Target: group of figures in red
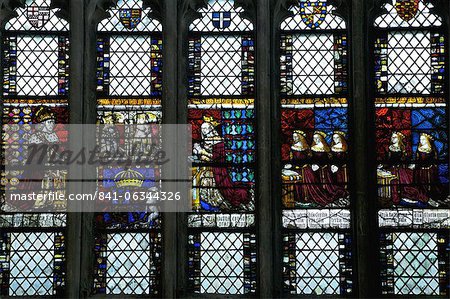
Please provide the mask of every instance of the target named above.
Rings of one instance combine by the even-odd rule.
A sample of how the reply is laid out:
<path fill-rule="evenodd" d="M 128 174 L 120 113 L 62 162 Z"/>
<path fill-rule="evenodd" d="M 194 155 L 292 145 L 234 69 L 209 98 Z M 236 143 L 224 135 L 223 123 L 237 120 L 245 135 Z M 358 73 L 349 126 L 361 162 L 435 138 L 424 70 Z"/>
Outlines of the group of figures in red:
<path fill-rule="evenodd" d="M 407 150 L 407 142 L 404 134 L 395 130 L 391 135 L 390 142 L 384 163 L 378 165 L 377 173 L 378 181 L 378 193 L 381 203 L 388 199 L 393 205 L 424 207 L 429 206 L 438 207 L 445 198 L 441 198 L 444 193 L 443 186 L 440 182 L 438 167 L 436 163 L 438 159 L 438 153 L 434 142 L 435 138 L 431 135 L 427 133 L 421 133 L 419 139 L 419 143 L 413 157 L 409 156 Z"/>
<path fill-rule="evenodd" d="M 311 140 L 308 140 L 308 134 L 300 130 L 294 130 L 292 134 L 292 141 L 289 154 L 289 162 L 285 164 L 282 171 L 283 189 L 283 202 L 286 207 L 343 207 L 348 205 L 349 192 L 347 186 L 349 173 L 347 165 L 348 151 L 346 135 L 343 131 L 334 131 L 328 135 L 322 131 L 314 131 Z M 397 130 L 391 134 L 386 156 L 377 168 L 378 190 L 378 195 L 381 205 L 385 206 L 438 207 L 445 203 L 443 185 L 440 181 L 438 165 L 438 152 L 434 143 L 435 138 L 427 133 L 421 133 L 417 147 L 412 158 L 407 151 L 407 143 L 405 135 Z"/>
<path fill-rule="evenodd" d="M 307 134 L 303 131 L 299 130 L 294 130 L 292 136 L 292 144 L 290 148 L 290 162 L 284 166 L 282 173 L 282 177 L 284 185 L 284 191 L 283 198 L 284 204 L 288 206 L 292 203 L 296 206 L 304 207 L 319 206 L 329 206 L 330 204 L 347 205 L 349 194 L 347 188 L 348 175 L 347 170 L 347 152 L 348 148 L 345 133 L 341 131 L 334 131 L 331 135 L 331 142 L 327 143 L 327 134 L 322 131 L 315 131 L 312 135 L 312 139 L 308 140 Z"/>

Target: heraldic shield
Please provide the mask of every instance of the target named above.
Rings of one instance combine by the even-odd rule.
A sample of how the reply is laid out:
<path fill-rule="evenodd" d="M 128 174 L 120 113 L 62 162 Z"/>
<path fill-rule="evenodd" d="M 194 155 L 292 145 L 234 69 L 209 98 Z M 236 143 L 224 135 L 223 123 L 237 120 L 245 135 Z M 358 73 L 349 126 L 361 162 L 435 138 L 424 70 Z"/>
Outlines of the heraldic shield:
<path fill-rule="evenodd" d="M 41 28 L 46 24 L 50 17 L 50 7 L 48 6 L 38 6 L 34 4 L 35 5 L 28 6 L 27 9 L 27 17 L 31 25 L 35 28 Z"/>
<path fill-rule="evenodd" d="M 322 1 L 305 1 L 300 0 L 300 14 L 304 23 L 310 28 L 315 28 L 320 26 L 325 19 L 327 11 L 327 7 L 326 2 Z"/>
<path fill-rule="evenodd" d="M 142 10 L 140 9 L 121 9 L 119 10 L 119 14 L 120 22 L 128 29 L 134 29 L 141 22 L 141 18 Z"/>
<path fill-rule="evenodd" d="M 231 12 L 213 12 L 212 15 L 212 23 L 215 28 L 219 29 L 223 29 L 228 28 L 231 24 Z"/>
<path fill-rule="evenodd" d="M 397 12 L 397 13 L 404 21 L 408 21 L 414 18 L 418 11 L 419 4 L 419 0 L 397 0 L 395 4 L 395 8 Z"/>

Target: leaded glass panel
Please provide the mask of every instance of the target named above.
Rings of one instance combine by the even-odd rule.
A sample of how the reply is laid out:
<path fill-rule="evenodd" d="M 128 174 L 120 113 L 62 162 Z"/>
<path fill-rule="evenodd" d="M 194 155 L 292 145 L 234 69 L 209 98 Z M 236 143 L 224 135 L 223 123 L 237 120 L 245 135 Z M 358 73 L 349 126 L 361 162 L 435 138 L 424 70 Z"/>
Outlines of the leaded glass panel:
<path fill-rule="evenodd" d="M 195 291 L 201 293 L 236 294 L 245 294 L 251 292 L 252 288 L 252 282 L 255 269 L 256 252 L 254 248 L 255 240 L 255 235 L 251 234 L 235 232 L 203 232 L 196 235 L 189 235 L 189 246 L 190 262 L 189 273 L 191 282 Z M 192 275 L 200 276 L 194 280 Z M 195 248 L 200 245 L 200 248 Z"/>
<path fill-rule="evenodd" d="M 281 22 L 280 47 L 280 76 L 282 187 L 283 267 L 283 291 L 287 294 L 320 295 L 347 295 L 353 293 L 350 224 L 349 161 L 349 135 L 348 112 L 349 99 L 348 76 L 348 38 L 345 21 L 335 13 L 336 7 L 327 1 L 318 1 L 300 0 L 289 8 L 291 15 Z"/>
<path fill-rule="evenodd" d="M 9 126 L 3 133 L 2 151 L 15 153 L 15 161 L 24 160 L 23 143 L 29 140 L 38 144 L 43 137 L 56 143 L 66 142 L 68 138 L 67 131 L 63 126 L 69 122 L 68 94 L 69 90 L 69 23 L 63 18 L 61 9 L 50 5 L 50 0 L 26 0 L 22 7 L 15 9 L 16 15 L 6 22 L 2 35 L 3 88 L 2 107 L 2 124 Z M 43 213 L 44 209 L 50 208 L 64 212 L 65 204 L 37 200 L 17 203 L 5 202 L 3 191 L 0 203 L 0 296 L 62 296 L 65 291 L 65 257 L 66 213 Z M 50 192 L 66 192 L 67 169 L 48 169 L 44 167 L 41 179 L 31 185 L 23 176 L 23 171 L 17 170 L 2 171 L 2 189 L 46 194 Z M 18 126 L 31 124 L 44 124 L 50 131 L 29 136 Z"/>
<path fill-rule="evenodd" d="M 383 229 L 380 238 L 382 293 L 390 295 L 448 295 L 448 256 L 445 252 L 448 248 L 449 209 L 448 138 L 448 87 L 446 83 L 446 60 L 445 51 L 448 42 L 442 31 L 442 18 L 435 13 L 436 1 L 408 0 L 392 0 L 384 4 L 385 9 L 375 21 L 374 26 L 377 31 L 374 41 L 374 87 L 376 95 L 374 100 L 377 170 L 378 224 Z"/>
<path fill-rule="evenodd" d="M 97 27 L 97 66 L 96 70 L 97 88 L 97 123 L 105 125 L 118 125 L 133 124 L 140 125 L 161 123 L 162 115 L 161 107 L 162 85 L 162 27 L 159 21 L 152 17 L 152 9 L 144 5 L 143 1 L 131 0 L 119 0 L 116 5 L 108 9 L 109 17 L 101 21 Z M 161 255 L 162 249 L 161 216 L 159 212 L 120 212 L 96 213 L 94 221 L 95 235 L 94 294 L 121 295 L 144 295 L 161 296 Z M 143 182 L 139 190 L 156 190 L 160 183 L 152 181 L 153 175 L 161 170 L 156 167 L 134 167 L 129 169 L 117 166 L 105 166 L 97 168 L 98 180 L 97 190 L 106 194 L 123 194 L 127 192 L 137 192 L 136 187 L 126 180 L 110 181 L 112 177 L 126 177 L 131 174 L 137 176 Z M 160 141 L 160 134 L 152 129 L 148 137 Z M 119 138 L 125 138 L 134 132 L 122 132 Z"/>
<path fill-rule="evenodd" d="M 193 213 L 188 216 L 189 260 L 189 290 L 194 293 L 251 294 L 256 292 L 255 181 L 256 144 L 255 131 L 254 89 L 255 71 L 255 45 L 252 23 L 243 16 L 243 9 L 233 1 L 211 0 L 205 6 L 198 10 L 199 18 L 191 22 L 188 40 L 189 59 L 188 72 L 189 79 L 188 98 L 188 121 L 192 126 L 192 142 L 193 146 L 192 167 L 193 184 L 191 193 Z"/>
<path fill-rule="evenodd" d="M 449 265 L 448 245 L 449 239 L 448 233 L 444 232 L 392 232 L 384 233 L 380 236 L 381 244 L 381 265 L 383 281 L 382 288 L 382 294 L 417 295 L 446 295 L 447 276 Z"/>
<path fill-rule="evenodd" d="M 65 276 L 66 270 L 65 261 L 66 257 L 65 250 L 65 238 L 66 214 L 51 214 L 39 213 L 29 214 L 9 213 L 0 215 L 0 295 L 5 296 L 63 296 L 65 288 Z"/>
<path fill-rule="evenodd" d="M 340 293 L 343 294 L 351 292 L 352 286 L 352 269 L 347 265 L 351 264 L 351 252 L 348 248 L 348 244 L 352 241 L 350 235 L 336 232 L 323 233 L 315 232 L 308 233 L 289 234 L 283 234 L 284 247 L 283 266 L 284 271 L 283 275 L 283 279 L 289 281 L 289 290 L 291 294 L 323 295 Z"/>

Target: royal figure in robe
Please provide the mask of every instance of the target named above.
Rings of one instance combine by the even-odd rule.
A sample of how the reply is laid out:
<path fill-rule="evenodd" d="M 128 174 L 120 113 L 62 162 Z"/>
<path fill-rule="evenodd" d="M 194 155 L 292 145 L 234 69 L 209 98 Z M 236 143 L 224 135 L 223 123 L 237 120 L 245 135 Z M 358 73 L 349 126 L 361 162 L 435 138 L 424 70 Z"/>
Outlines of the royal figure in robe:
<path fill-rule="evenodd" d="M 441 199 L 443 192 L 439 178 L 438 169 L 436 162 L 438 158 L 438 154 L 434 142 L 434 137 L 426 133 L 421 133 L 419 140 L 419 144 L 416 151 L 416 163 L 414 166 L 414 181 L 418 187 L 422 189 L 423 193 L 427 194 L 427 197 L 419 199 L 424 203 L 436 207 L 440 206 L 436 200 Z"/>
<path fill-rule="evenodd" d="M 346 187 L 348 180 L 347 165 L 348 151 L 348 147 L 347 142 L 345 138 L 346 136 L 344 132 L 340 131 L 334 131 L 332 136 L 332 140 L 331 149 L 333 163 L 330 168 L 332 173 L 333 180 L 336 184 L 335 188 L 340 189 L 335 192 L 339 195 L 346 197 L 349 195 Z"/>
<path fill-rule="evenodd" d="M 332 156 L 331 149 L 326 140 L 326 133 L 319 131 L 315 131 L 313 135 L 313 141 L 311 147 L 311 160 L 315 163 L 310 166 L 310 171 L 306 171 L 303 180 L 308 197 L 308 201 L 313 202 L 318 205 L 323 206 L 329 205 L 338 199 L 346 197 L 346 193 L 343 188 L 339 188 L 334 184 L 330 168 L 330 165 Z"/>
<path fill-rule="evenodd" d="M 46 157 L 57 160 L 62 158 L 51 145 L 56 145 L 61 143 L 60 139 L 55 131 L 56 125 L 56 117 L 55 113 L 45 106 L 41 106 L 37 111 L 35 115 L 36 129 L 31 136 L 29 142 L 31 144 L 44 144 L 49 145 Z M 36 179 L 42 174 L 42 179 L 40 186 L 36 186 L 36 191 L 40 190 L 41 193 L 45 194 L 49 192 L 56 192 L 65 193 L 65 189 L 67 173 L 67 170 L 63 169 L 50 169 L 42 171 L 39 170 L 35 175 L 34 179 Z M 38 198 L 34 203 L 34 209 L 40 209 L 49 203 L 42 199 Z M 60 201 L 55 201 L 55 206 L 58 205 L 62 208 L 64 208 L 64 202 Z M 50 162 L 45 162 L 45 166 L 51 166 Z"/>
<path fill-rule="evenodd" d="M 400 132 L 393 132 L 391 137 L 387 155 L 387 164 L 384 168 L 398 178 L 392 181 L 391 191 L 392 197 L 392 202 L 397 205 L 412 205 L 419 201 L 427 201 L 427 195 L 413 183 L 413 166 L 406 163 L 410 160 L 406 152 L 405 139 L 405 135 Z"/>
<path fill-rule="evenodd" d="M 197 173 L 194 174 L 194 201 L 196 197 L 213 207 L 230 210 L 253 210 L 250 191 L 248 187 L 242 185 L 236 182 L 233 182 L 226 166 L 216 166 L 211 164 L 220 164 L 225 163 L 225 146 L 223 138 L 219 134 L 215 128 L 220 124 L 214 120 L 213 117 L 205 116 L 203 119 L 204 121 L 201 126 L 201 143 L 195 143 L 193 147 L 193 153 L 197 156 L 199 161 L 209 165 L 199 167 Z"/>
<path fill-rule="evenodd" d="M 290 164 L 286 164 L 282 172 L 285 177 L 290 178 L 290 182 L 295 183 L 294 190 L 294 197 L 297 202 L 306 203 L 310 202 L 309 198 L 308 189 L 305 185 L 301 183 L 302 179 L 305 177 L 305 173 L 309 173 L 306 175 L 311 175 L 311 170 L 309 164 L 307 164 L 312 155 L 310 147 L 306 139 L 306 135 L 304 131 L 298 130 L 294 130 L 292 135 L 293 143 L 290 149 Z"/>

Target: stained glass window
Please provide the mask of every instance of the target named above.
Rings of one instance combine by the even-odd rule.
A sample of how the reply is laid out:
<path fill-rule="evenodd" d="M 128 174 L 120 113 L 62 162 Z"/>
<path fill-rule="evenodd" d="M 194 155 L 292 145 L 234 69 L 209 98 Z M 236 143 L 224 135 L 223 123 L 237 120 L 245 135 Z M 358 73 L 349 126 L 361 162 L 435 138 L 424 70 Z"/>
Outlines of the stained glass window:
<path fill-rule="evenodd" d="M 449 236 L 448 232 L 450 213 L 448 195 L 448 112 L 447 103 L 448 87 L 445 68 L 447 64 L 445 50 L 448 42 L 442 32 L 442 18 L 433 11 L 435 1 L 409 0 L 394 0 L 385 2 L 383 13 L 375 19 L 374 26 L 377 32 L 374 42 L 374 87 L 376 95 L 374 99 L 375 112 L 378 201 L 378 221 L 381 229 L 380 238 L 382 292 L 389 295 L 449 295 L 448 283 L 449 267 Z"/>
<path fill-rule="evenodd" d="M 109 17 L 98 23 L 97 31 L 97 122 L 104 125 L 137 124 L 142 125 L 160 123 L 162 115 L 161 107 L 162 85 L 162 27 L 159 21 L 151 17 L 152 9 L 137 0 L 119 0 L 115 6 L 108 9 Z M 95 253 L 94 294 L 140 294 L 159 295 L 161 291 L 160 285 L 161 259 L 161 215 L 156 212 L 111 212 L 107 213 L 97 213 L 95 217 Z M 139 180 L 144 181 L 150 173 L 158 170 L 147 167 L 137 167 L 129 169 L 111 166 L 106 166 L 98 170 L 99 190 L 105 192 L 115 192 L 119 194 L 130 191 L 133 187 L 130 181 L 125 178 L 132 176 Z M 120 178 L 112 183 L 110 177 Z"/>
<path fill-rule="evenodd" d="M 243 16 L 243 9 L 233 1 L 217 0 L 209 0 L 205 6 L 198 10 L 199 18 L 190 23 L 188 42 L 189 55 L 188 76 L 188 121 L 192 125 L 193 145 L 192 167 L 193 185 L 191 194 L 193 210 L 188 217 L 188 269 L 189 291 L 195 293 L 244 294 L 255 294 L 256 280 L 255 187 L 255 161 L 256 157 L 254 95 L 255 97 L 255 43 L 252 23 Z"/>
<path fill-rule="evenodd" d="M 280 78 L 282 182 L 283 267 L 283 289 L 286 294 L 325 295 L 347 295 L 352 293 L 353 286 L 351 253 L 350 208 L 348 157 L 348 140 L 349 136 L 348 123 L 348 36 L 344 19 L 335 14 L 336 7 L 327 1 L 299 0 L 289 8 L 291 15 L 281 22 L 280 33 Z"/>
<path fill-rule="evenodd" d="M 46 138 L 51 136 L 55 142 L 67 140 L 67 132 L 62 125 L 68 123 L 69 113 L 68 107 L 69 67 L 69 24 L 62 16 L 60 9 L 49 5 L 51 0 L 26 0 L 24 5 L 15 10 L 16 16 L 8 20 L 2 33 L 3 92 L 2 97 L 2 123 L 9 125 L 8 131 L 4 131 L 2 146 L 4 151 L 17 151 L 17 162 L 23 159 L 22 142 L 28 138 L 37 142 L 40 138 L 26 135 L 19 125 L 37 124 L 41 123 L 51 130 L 39 136 Z M 65 213 L 38 213 L 50 202 L 36 201 L 16 205 L 2 200 L 0 204 L 0 296 L 63 296 L 65 288 L 65 237 L 66 217 Z M 60 191 L 64 193 L 67 171 L 54 169 L 53 171 L 45 170 L 44 176 L 41 182 L 37 182 L 41 191 Z M 11 190 L 29 190 L 30 185 L 23 181 L 21 171 L 2 172 L 2 187 Z M 54 209 L 63 211 L 64 207 L 55 205 Z M 30 213 L 20 213 L 25 210 Z"/>

